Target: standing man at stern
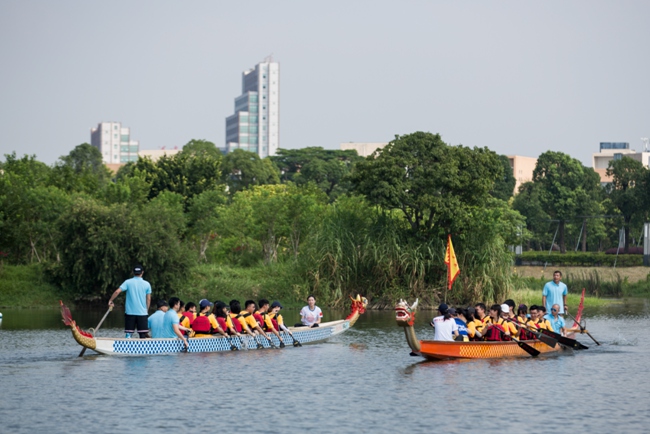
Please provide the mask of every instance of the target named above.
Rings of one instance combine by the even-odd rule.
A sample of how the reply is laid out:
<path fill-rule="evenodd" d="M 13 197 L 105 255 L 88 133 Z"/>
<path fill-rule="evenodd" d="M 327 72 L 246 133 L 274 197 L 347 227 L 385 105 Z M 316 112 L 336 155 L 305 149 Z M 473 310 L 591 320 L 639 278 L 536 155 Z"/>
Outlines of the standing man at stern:
<path fill-rule="evenodd" d="M 562 274 L 558 269 L 553 274 L 553 281 L 547 282 L 543 289 L 542 305 L 545 306 L 547 311 L 550 312 L 554 304 L 559 304 L 559 314 L 564 314 L 568 308 L 566 304 L 566 299 L 568 291 L 566 284 L 561 282 Z"/>
<path fill-rule="evenodd" d="M 136 265 L 133 270 L 134 277 L 125 281 L 115 291 L 112 295 L 108 303 L 109 307 L 114 306 L 113 300 L 122 292 L 126 292 L 125 315 L 125 337 L 129 338 L 137 329 L 141 338 L 146 338 L 148 333 L 148 312 L 151 300 L 151 285 L 142 278 L 143 272 L 142 266 Z"/>

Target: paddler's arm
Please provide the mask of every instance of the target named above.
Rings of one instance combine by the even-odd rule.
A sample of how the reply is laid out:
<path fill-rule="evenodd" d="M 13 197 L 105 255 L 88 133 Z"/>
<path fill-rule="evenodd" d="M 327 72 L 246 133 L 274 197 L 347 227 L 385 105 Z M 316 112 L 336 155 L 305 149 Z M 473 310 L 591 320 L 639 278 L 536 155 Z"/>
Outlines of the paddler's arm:
<path fill-rule="evenodd" d="M 121 288 L 117 288 L 112 295 L 108 302 L 108 306 L 110 307 L 114 306 L 113 300 L 122 292 L 122 290 Z M 147 306 L 149 306 L 149 303 L 147 303 Z M 147 296 L 150 298 L 150 295 Z"/>
<path fill-rule="evenodd" d="M 262 329 L 259 325 L 256 325 L 255 328 L 256 331 L 260 334 L 264 336 L 267 340 L 271 341 L 271 339 Z"/>
<path fill-rule="evenodd" d="M 188 348 L 188 343 L 185 337 L 182 335 L 179 324 L 173 324 L 173 329 L 175 334 L 183 341 L 185 348 Z"/>
<path fill-rule="evenodd" d="M 146 300 L 147 310 L 148 312 L 150 307 L 151 301 L 151 295 L 150 293 L 146 295 Z"/>
<path fill-rule="evenodd" d="M 274 327 L 272 322 L 268 315 L 264 317 L 264 319 L 268 330 L 275 334 L 281 343 L 283 342 L 283 341 L 279 333 Z"/>

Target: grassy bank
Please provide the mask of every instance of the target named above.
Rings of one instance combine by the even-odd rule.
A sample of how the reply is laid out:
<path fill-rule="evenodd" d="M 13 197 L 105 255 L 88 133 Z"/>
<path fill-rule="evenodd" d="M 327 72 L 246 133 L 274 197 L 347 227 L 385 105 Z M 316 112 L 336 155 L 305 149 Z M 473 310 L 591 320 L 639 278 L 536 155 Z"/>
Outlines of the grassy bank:
<path fill-rule="evenodd" d="M 50 307 L 58 305 L 58 300 L 68 298 L 67 294 L 59 288 L 46 281 L 42 269 L 42 267 L 38 264 L 12 266 L 4 265 L 0 265 L 0 307 L 23 308 L 31 308 Z"/>

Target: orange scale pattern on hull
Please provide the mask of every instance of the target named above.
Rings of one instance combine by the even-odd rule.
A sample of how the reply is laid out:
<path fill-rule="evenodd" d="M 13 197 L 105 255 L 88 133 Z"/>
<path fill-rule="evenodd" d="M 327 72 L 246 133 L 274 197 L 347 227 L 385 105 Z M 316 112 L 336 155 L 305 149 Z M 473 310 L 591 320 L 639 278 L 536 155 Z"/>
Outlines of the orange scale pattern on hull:
<path fill-rule="evenodd" d="M 420 353 L 426 358 L 439 360 L 446 359 L 482 359 L 499 358 L 522 357 L 530 357 L 530 355 L 518 346 L 516 342 L 453 342 L 431 341 L 420 341 L 421 347 Z M 562 348 L 557 344 L 553 349 L 540 341 L 524 341 L 529 345 L 542 353 L 550 353 L 559 351 Z"/>

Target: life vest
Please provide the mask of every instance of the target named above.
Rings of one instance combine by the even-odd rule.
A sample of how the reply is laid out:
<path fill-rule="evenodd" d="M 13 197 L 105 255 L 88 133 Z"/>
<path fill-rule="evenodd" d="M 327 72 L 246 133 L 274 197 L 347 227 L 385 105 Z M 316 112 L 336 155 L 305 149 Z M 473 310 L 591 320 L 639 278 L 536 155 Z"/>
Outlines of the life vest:
<path fill-rule="evenodd" d="M 484 333 L 485 340 L 490 341 L 500 341 L 509 340 L 503 333 L 506 331 L 500 323 L 490 323 L 491 327 L 487 330 L 485 334 Z"/>
<path fill-rule="evenodd" d="M 238 314 L 230 313 L 231 321 L 232 322 L 235 329 L 238 333 L 242 333 L 243 328 L 239 320 L 242 314 Z"/>
<path fill-rule="evenodd" d="M 216 319 L 219 325 L 223 331 L 227 331 L 228 330 L 227 325 L 226 318 L 220 317 L 216 317 Z"/>
<path fill-rule="evenodd" d="M 192 324 L 192 328 L 196 334 L 212 334 L 212 327 L 210 322 L 207 316 L 203 315 L 198 315 L 195 319 Z"/>
<path fill-rule="evenodd" d="M 276 331 L 280 331 L 279 324 L 275 314 L 271 313 L 268 314 L 268 315 L 272 323 L 274 328 Z"/>
<path fill-rule="evenodd" d="M 261 329 L 262 327 L 263 329 L 265 322 L 263 316 L 258 312 L 257 312 L 253 314 L 253 316 L 257 322 Z"/>

